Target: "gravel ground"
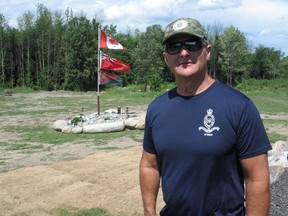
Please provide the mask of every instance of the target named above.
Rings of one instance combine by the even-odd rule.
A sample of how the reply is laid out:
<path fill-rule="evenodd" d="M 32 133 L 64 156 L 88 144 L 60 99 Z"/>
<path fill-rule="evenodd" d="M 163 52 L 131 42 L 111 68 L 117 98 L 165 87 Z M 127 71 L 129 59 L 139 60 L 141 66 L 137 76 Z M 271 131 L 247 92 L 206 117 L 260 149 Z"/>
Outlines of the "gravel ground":
<path fill-rule="evenodd" d="M 272 196 L 271 197 L 271 201 L 270 216 L 288 216 L 288 168 L 284 168 L 286 169 L 277 182 L 273 183 L 271 187 L 271 192 Z"/>

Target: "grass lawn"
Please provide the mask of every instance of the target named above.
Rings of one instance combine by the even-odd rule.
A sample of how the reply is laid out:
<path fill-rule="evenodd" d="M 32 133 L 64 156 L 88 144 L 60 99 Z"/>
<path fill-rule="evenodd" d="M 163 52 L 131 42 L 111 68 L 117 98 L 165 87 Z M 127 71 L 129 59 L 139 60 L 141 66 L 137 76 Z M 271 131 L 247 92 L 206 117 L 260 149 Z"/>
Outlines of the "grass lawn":
<path fill-rule="evenodd" d="M 40 120 L 46 116 L 55 116 L 55 121 L 57 116 L 67 114 L 67 117 L 81 113 L 83 110 L 87 113 L 97 112 L 97 92 L 72 92 L 69 96 L 61 97 L 61 92 L 58 97 L 48 97 L 36 99 L 32 101 L 26 98 L 24 94 L 36 93 L 28 89 L 16 88 L 13 93 L 24 93 L 22 97 L 7 97 L 1 96 L 0 99 L 1 106 L 0 117 L 7 117 L 11 118 L 24 115 L 28 115 L 33 116 L 33 120 L 39 118 L 39 122 L 32 125 L 28 124 L 24 126 L 20 124 L 12 125 L 8 125 L 3 129 L 8 132 L 14 132 L 21 133 L 23 137 L 20 142 L 15 143 L 7 148 L 14 149 L 29 149 L 29 143 L 37 143 L 37 145 L 31 146 L 31 149 L 41 149 L 42 143 L 48 143 L 52 145 L 59 145 L 73 141 L 89 139 L 106 140 L 129 135 L 135 138 L 144 132 L 138 131 L 125 131 L 117 133 L 90 135 L 92 134 L 66 135 L 56 133 L 47 127 L 47 123 Z M 288 79 L 280 79 L 278 80 L 248 80 L 244 82 L 236 88 L 251 98 L 255 103 L 261 114 L 276 114 L 283 113 L 288 115 Z M 141 87 L 136 85 L 132 85 L 124 88 L 110 88 L 100 94 L 101 111 L 119 106 L 126 107 L 137 105 L 141 105 L 146 106 L 156 97 L 169 89 L 173 88 L 175 84 L 164 84 L 160 92 L 144 92 L 140 91 Z M 287 119 L 280 120 L 263 119 L 265 126 L 269 127 L 273 123 L 287 128 Z M 276 141 L 280 138 L 286 140 L 287 136 L 277 134 L 276 132 L 271 133 L 268 131 L 269 137 L 272 143 Z M 4 146 L 8 144 L 2 139 L 0 146 Z"/>

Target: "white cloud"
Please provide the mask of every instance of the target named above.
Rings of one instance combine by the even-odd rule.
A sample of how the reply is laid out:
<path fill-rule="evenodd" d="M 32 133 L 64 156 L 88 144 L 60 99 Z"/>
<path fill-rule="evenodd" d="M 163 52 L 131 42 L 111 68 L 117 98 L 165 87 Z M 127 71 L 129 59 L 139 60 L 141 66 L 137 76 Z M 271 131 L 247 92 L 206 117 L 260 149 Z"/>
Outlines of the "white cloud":
<path fill-rule="evenodd" d="M 272 31 L 268 28 L 266 28 L 262 30 L 259 35 L 260 36 L 266 35 L 270 33 Z"/>
<path fill-rule="evenodd" d="M 125 16 L 130 15 L 136 17 L 134 18 L 139 18 L 139 20 L 135 19 L 134 21 L 136 22 L 141 20 L 141 18 L 152 17 L 156 17 L 169 16 L 171 12 L 176 7 L 182 3 L 186 1 L 184 0 L 142 0 L 134 1 L 136 0 L 132 0 L 128 1 L 124 2 L 126 3 L 120 2 L 122 1 L 112 4 L 105 4 L 104 9 L 105 13 L 108 20 L 115 18 L 123 17 L 123 20 L 125 20 Z"/>
<path fill-rule="evenodd" d="M 227 8 L 240 6 L 242 4 L 242 0 L 199 0 L 197 4 L 200 10 L 218 9 L 222 9 Z"/>
<path fill-rule="evenodd" d="M 151 9 L 155 9 L 163 7 L 165 7 L 166 3 L 166 1 L 164 0 L 156 0 L 158 1 L 152 0 L 144 0 L 142 4 L 142 5 L 148 9 L 148 8 Z M 169 2 L 168 0 L 167 4 Z"/>
<path fill-rule="evenodd" d="M 183 3 L 188 0 L 142 0 L 134 1 L 136 0 L 125 1 L 125 5 L 121 0 L 114 4 L 107 4 L 103 7 L 105 16 L 105 23 L 112 23 L 117 24 L 117 28 L 123 31 L 127 30 L 127 27 L 131 29 L 136 29 L 145 30 L 149 26 L 156 24 L 160 24 L 161 26 L 163 20 L 169 19 L 170 23 L 175 17 L 174 12 L 176 8 L 183 8 Z"/>
<path fill-rule="evenodd" d="M 105 15 L 108 20 L 117 19 L 123 17 L 123 19 L 128 16 L 134 16 L 139 17 L 137 16 L 142 16 L 145 11 L 140 9 L 135 2 L 129 2 L 126 4 L 119 5 L 117 4 L 111 6 L 104 10 Z"/>
<path fill-rule="evenodd" d="M 145 9 L 159 9 L 175 7 L 180 4 L 186 1 L 184 0 L 143 0 L 143 2 L 138 5 L 142 5 Z M 142 1 L 138 1 L 138 3 L 140 2 Z"/>

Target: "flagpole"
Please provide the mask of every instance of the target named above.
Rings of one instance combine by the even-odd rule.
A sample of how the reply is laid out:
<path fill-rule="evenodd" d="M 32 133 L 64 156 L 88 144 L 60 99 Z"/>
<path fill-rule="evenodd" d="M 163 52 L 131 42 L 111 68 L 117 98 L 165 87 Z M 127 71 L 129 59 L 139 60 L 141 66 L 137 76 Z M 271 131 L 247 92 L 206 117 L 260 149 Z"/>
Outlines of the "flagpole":
<path fill-rule="evenodd" d="M 100 25 L 98 28 L 98 73 L 97 88 L 97 99 L 98 111 L 98 115 L 100 115 L 100 81 L 101 73 L 100 75 L 101 71 L 101 62 L 100 47 L 100 38 L 101 40 L 100 35 L 101 35 L 100 30 Z"/>

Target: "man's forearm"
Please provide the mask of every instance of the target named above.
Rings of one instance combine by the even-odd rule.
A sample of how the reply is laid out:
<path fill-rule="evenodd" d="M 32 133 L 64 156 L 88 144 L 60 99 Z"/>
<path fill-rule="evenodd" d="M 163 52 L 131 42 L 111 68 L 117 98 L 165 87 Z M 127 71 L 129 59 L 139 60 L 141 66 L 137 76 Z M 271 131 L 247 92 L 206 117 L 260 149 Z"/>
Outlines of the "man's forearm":
<path fill-rule="evenodd" d="M 144 215 L 147 216 L 156 216 L 156 205 L 157 197 L 159 189 L 160 179 L 158 170 L 151 168 L 144 167 L 140 167 L 140 184 L 142 197 L 144 210 Z"/>
<path fill-rule="evenodd" d="M 253 157 L 240 160 L 244 174 L 246 187 L 245 186 L 246 191 L 245 196 L 246 194 L 246 216 L 268 216 L 269 212 L 270 204 L 270 189 L 269 170 L 267 157 L 267 153 L 259 155 Z"/>
<path fill-rule="evenodd" d="M 263 180 L 263 179 L 258 181 L 252 180 L 247 180 L 246 183 L 246 216 L 267 216 L 269 215 L 270 201 L 270 189 L 269 180 Z"/>

